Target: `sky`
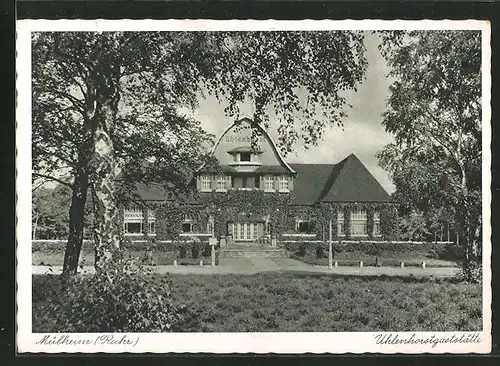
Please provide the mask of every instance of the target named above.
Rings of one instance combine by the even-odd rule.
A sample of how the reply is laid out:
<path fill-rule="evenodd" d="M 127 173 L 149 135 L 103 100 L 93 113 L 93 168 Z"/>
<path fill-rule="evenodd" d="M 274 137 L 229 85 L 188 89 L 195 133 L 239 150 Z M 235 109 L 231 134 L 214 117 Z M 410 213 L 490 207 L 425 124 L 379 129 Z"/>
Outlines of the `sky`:
<path fill-rule="evenodd" d="M 366 78 L 359 87 L 357 92 L 348 93 L 347 103 L 353 107 L 345 109 L 348 116 L 344 121 L 344 127 L 326 127 L 323 140 L 319 142 L 317 147 L 310 147 L 308 151 L 300 146 L 296 147 L 295 152 L 288 155 L 285 160 L 290 163 L 320 163 L 335 164 L 353 152 L 362 161 L 367 168 L 386 190 L 390 193 L 394 192 L 394 187 L 387 172 L 378 165 L 375 154 L 387 144 L 393 142 L 393 138 L 384 129 L 381 123 L 386 104 L 389 94 L 388 90 L 390 83 L 386 76 L 389 70 L 385 61 L 377 49 L 378 41 L 377 37 L 368 33 L 365 36 L 366 56 L 368 63 Z M 200 99 L 198 108 L 193 111 L 187 111 L 190 115 L 200 121 L 204 129 L 218 137 L 234 120 L 224 114 L 224 106 L 214 98 L 208 97 L 204 99 Z M 252 117 L 251 106 L 242 106 L 240 110 L 241 117 Z M 277 135 L 275 131 L 270 131 L 270 135 L 277 141 Z"/>

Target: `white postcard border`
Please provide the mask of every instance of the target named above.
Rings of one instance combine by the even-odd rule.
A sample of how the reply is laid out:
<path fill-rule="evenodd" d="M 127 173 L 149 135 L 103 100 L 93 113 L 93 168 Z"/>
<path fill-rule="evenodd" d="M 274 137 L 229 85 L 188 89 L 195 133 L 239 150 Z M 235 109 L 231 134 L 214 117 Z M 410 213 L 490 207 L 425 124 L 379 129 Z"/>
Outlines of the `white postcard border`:
<path fill-rule="evenodd" d="M 17 147 L 16 151 L 17 221 L 17 266 L 16 270 L 17 294 L 17 352 L 71 353 L 76 352 L 92 353 L 99 352 L 119 353 L 123 352 L 184 353 L 352 353 L 489 353 L 491 349 L 491 230 L 490 222 L 491 146 L 491 79 L 490 24 L 486 21 L 467 20 L 461 21 L 446 20 L 440 21 L 429 20 L 415 21 L 347 20 L 343 21 L 321 20 L 284 21 L 268 20 L 19 20 L 17 24 L 17 95 L 16 128 Z M 31 212 L 31 31 L 122 31 L 157 30 L 211 31 L 300 30 L 382 30 L 405 29 L 449 30 L 454 29 L 482 30 L 482 136 L 483 158 L 482 166 L 483 204 L 483 332 L 385 332 L 279 333 L 179 333 L 49 334 L 32 334 L 31 283 Z M 428 343 L 422 344 L 425 339 Z"/>

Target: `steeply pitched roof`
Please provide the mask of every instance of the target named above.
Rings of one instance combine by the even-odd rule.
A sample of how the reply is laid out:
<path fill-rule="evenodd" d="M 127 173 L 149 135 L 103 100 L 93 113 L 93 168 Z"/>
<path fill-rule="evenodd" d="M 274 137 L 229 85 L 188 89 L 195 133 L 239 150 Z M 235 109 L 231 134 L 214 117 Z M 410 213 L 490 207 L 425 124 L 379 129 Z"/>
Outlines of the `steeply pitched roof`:
<path fill-rule="evenodd" d="M 300 205 L 308 205 L 317 202 L 388 202 L 391 200 L 390 196 L 357 157 L 353 153 L 337 164 L 297 164 L 291 165 L 297 173 L 294 185 L 294 190 L 295 204 Z"/>
<path fill-rule="evenodd" d="M 295 205 L 309 205 L 319 202 L 387 202 L 391 200 L 390 196 L 355 155 L 351 155 L 336 164 L 290 164 L 293 170 L 297 173 L 294 182 L 293 197 Z M 156 184 L 144 185 L 140 184 L 137 191 L 141 200 L 158 201 L 171 199 L 161 185 Z M 285 173 L 286 169 L 280 166 L 265 166 L 257 169 L 257 173 Z M 186 202 L 195 202 L 195 196 L 186 197 Z"/>

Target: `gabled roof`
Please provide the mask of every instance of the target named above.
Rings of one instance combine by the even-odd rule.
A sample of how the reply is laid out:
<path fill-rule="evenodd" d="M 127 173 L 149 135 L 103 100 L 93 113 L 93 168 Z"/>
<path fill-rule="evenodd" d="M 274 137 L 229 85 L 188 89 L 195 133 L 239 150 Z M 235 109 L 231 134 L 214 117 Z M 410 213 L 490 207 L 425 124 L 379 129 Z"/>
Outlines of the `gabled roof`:
<path fill-rule="evenodd" d="M 336 164 L 290 164 L 296 174 L 294 181 L 293 198 L 293 205 L 310 205 L 320 202 L 391 202 L 391 197 L 356 156 L 352 154 Z M 137 191 L 140 199 L 150 201 L 159 201 L 172 199 L 166 192 L 163 186 L 156 184 L 145 185 L 140 184 Z M 264 166 L 259 168 L 253 173 L 287 173 L 286 169 L 281 166 Z M 186 202 L 194 203 L 196 199 L 193 194 L 186 198 Z M 224 172 L 231 167 L 222 167 Z"/>
<path fill-rule="evenodd" d="M 294 203 L 298 205 L 309 205 L 318 202 L 388 202 L 391 200 L 390 196 L 357 157 L 353 153 L 337 164 L 293 164 L 292 167 L 297 173 L 294 184 Z"/>
<path fill-rule="evenodd" d="M 241 124 L 246 123 L 256 128 L 268 139 L 270 143 L 272 148 L 277 156 L 280 162 L 288 169 L 290 173 L 295 173 L 289 164 L 285 160 L 279 150 L 276 144 L 272 138 L 268 133 L 261 125 L 254 123 L 249 117 L 244 117 L 238 120 L 237 120 L 230 125 L 226 129 L 219 137 L 215 143 L 212 149 L 211 154 L 213 155 L 217 147 L 225 134 L 231 130 L 234 127 Z M 200 170 L 203 168 L 204 164 L 202 164 L 198 170 Z"/>

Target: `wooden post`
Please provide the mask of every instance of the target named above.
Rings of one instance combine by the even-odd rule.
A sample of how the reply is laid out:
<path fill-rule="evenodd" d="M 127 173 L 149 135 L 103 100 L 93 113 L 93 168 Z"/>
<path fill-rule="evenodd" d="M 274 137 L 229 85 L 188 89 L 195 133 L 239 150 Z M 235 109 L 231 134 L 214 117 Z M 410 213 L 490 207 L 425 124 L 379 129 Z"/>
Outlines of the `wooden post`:
<path fill-rule="evenodd" d="M 335 261 L 334 263 L 334 267 L 337 268 L 338 266 L 338 261 Z"/>
<path fill-rule="evenodd" d="M 216 263 L 215 258 L 215 245 L 212 245 L 211 248 L 211 266 L 214 267 L 215 267 Z"/>
<path fill-rule="evenodd" d="M 426 263 L 424 260 L 422 263 L 422 268 L 425 269 L 426 267 Z"/>
<path fill-rule="evenodd" d="M 176 268 L 177 264 L 177 260 L 174 260 L 173 264 Z"/>
<path fill-rule="evenodd" d="M 328 255 L 329 265 L 329 269 L 331 269 L 333 268 L 332 263 L 333 258 L 332 247 L 332 221 L 330 218 L 329 225 L 329 251 Z"/>
<path fill-rule="evenodd" d="M 359 267 L 362 268 L 363 268 L 363 261 L 360 261 L 359 263 Z"/>
<path fill-rule="evenodd" d="M 211 267 L 215 267 L 216 263 L 215 262 L 215 247 L 217 244 L 217 240 L 215 237 L 211 237 L 210 239 L 209 237 L 209 244 L 211 247 Z"/>
<path fill-rule="evenodd" d="M 203 266 L 203 260 L 200 260 L 199 264 L 202 268 Z"/>
<path fill-rule="evenodd" d="M 404 262 L 400 262 L 400 268 L 404 268 Z"/>

